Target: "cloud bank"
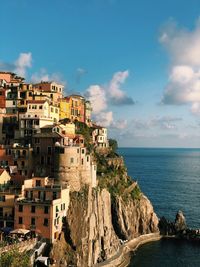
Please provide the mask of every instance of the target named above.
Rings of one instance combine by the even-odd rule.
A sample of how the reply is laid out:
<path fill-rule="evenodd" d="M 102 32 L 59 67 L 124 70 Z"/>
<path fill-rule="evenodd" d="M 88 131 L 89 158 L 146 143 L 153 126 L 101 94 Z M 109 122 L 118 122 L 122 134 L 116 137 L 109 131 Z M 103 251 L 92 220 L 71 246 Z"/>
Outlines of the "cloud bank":
<path fill-rule="evenodd" d="M 14 63 L 8 63 L 0 61 L 0 69 L 4 71 L 10 71 L 15 73 L 20 76 L 25 77 L 26 77 L 27 71 L 27 69 L 32 67 L 32 55 L 29 51 L 28 53 L 20 53 L 18 58 L 17 59 Z"/>
<path fill-rule="evenodd" d="M 129 75 L 129 70 L 115 72 L 110 82 L 105 86 L 95 85 L 91 85 L 86 91 L 85 95 L 90 101 L 92 105 L 94 117 L 95 121 L 100 124 L 107 127 L 110 126 L 116 128 L 120 128 L 123 124 L 124 126 L 124 122 L 120 125 L 119 126 L 119 122 L 114 122 L 113 119 L 113 112 L 109 110 L 108 110 L 111 106 L 118 105 L 118 106 L 125 105 L 131 105 L 135 104 L 135 103 L 132 98 L 126 95 L 126 94 L 121 87 L 126 81 Z"/>
<path fill-rule="evenodd" d="M 165 90 L 162 99 L 162 104 L 167 104 L 178 105 L 189 104 L 192 113 L 200 115 L 200 20 L 198 20 L 193 30 L 182 29 L 177 27 L 177 25 L 173 22 L 171 22 L 163 28 L 160 38 L 160 42 L 165 48 L 169 54 L 171 61 L 171 65 L 168 83 L 165 88 Z"/>

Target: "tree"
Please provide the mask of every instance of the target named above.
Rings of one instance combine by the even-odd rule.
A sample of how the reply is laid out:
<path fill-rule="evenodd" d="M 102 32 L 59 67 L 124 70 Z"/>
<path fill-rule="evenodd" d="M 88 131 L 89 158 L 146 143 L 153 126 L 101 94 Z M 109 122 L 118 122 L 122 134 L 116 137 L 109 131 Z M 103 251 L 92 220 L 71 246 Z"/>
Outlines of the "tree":
<path fill-rule="evenodd" d="M 116 140 L 114 139 L 109 139 L 109 146 L 113 149 L 111 150 L 115 153 L 118 147 L 118 144 Z"/>
<path fill-rule="evenodd" d="M 0 256 L 0 267 L 29 267 L 31 266 L 30 261 L 30 259 L 27 253 L 26 252 L 22 252 L 22 254 L 17 247 L 13 248 L 7 252 L 1 253 Z"/>

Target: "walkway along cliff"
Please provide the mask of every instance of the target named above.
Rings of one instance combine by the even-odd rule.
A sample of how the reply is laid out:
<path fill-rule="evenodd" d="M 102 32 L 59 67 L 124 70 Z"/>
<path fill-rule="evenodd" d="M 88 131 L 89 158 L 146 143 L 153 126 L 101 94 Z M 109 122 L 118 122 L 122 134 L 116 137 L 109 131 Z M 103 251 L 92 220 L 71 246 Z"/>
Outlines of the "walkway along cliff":
<path fill-rule="evenodd" d="M 128 176 L 122 157 L 111 151 L 107 153 L 94 152 L 92 157 L 96 160 L 97 166 L 97 187 L 93 187 L 87 184 L 78 191 L 71 192 L 70 197 L 70 203 L 66 219 L 63 233 L 58 241 L 53 244 L 51 255 L 55 261 L 57 266 L 92 266 L 105 261 L 113 257 L 119 253 L 123 243 L 127 241 L 145 234 L 158 233 L 158 219 L 149 200 L 142 193 L 137 183 Z"/>

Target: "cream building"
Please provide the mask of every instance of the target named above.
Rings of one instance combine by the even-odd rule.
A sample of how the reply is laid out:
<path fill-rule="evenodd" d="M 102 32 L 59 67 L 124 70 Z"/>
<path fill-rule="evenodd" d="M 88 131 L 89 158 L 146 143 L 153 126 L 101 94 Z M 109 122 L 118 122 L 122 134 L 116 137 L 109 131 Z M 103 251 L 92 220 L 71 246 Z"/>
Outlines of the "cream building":
<path fill-rule="evenodd" d="M 8 172 L 4 169 L 0 168 L 0 186 L 3 185 L 7 184 L 10 180 L 11 178 Z"/>

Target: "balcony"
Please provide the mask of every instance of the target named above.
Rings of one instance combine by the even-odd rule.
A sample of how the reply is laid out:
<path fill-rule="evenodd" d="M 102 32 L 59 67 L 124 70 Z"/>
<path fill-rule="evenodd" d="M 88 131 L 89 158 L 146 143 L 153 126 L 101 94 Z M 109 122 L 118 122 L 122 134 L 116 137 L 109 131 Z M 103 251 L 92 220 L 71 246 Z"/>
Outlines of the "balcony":
<path fill-rule="evenodd" d="M 47 200 L 35 198 L 34 199 L 24 198 L 19 198 L 18 200 L 17 198 L 17 203 L 22 204 L 33 204 L 38 205 L 36 204 L 40 205 L 40 204 L 42 205 L 51 204 L 53 200 Z"/>

